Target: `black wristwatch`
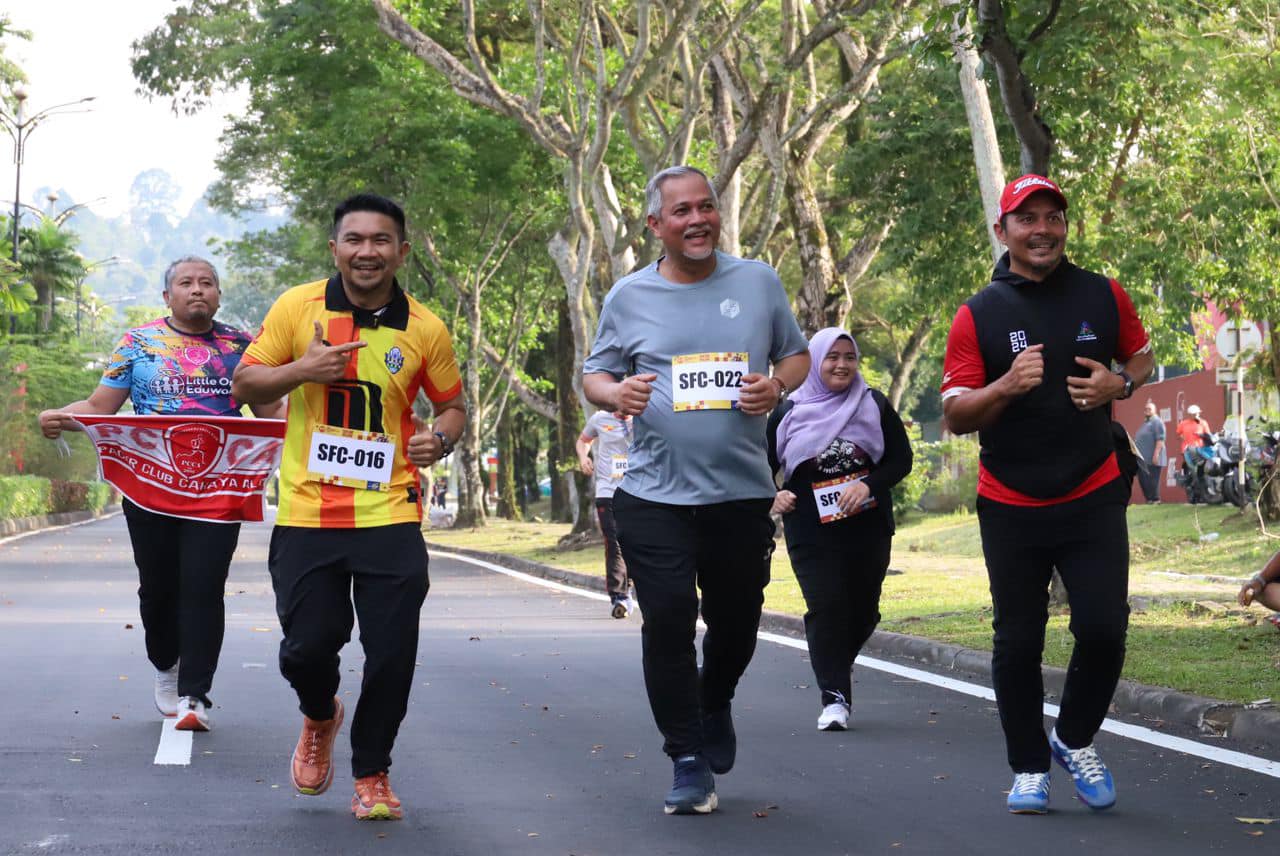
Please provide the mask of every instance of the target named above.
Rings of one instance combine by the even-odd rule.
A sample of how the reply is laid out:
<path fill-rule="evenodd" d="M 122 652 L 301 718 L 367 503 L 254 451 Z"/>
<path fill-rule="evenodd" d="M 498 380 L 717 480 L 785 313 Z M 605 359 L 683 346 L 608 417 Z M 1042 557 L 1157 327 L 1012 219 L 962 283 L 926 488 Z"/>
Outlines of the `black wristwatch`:
<path fill-rule="evenodd" d="M 1123 369 L 1116 373 L 1124 380 L 1124 385 L 1122 393 L 1118 398 L 1120 400 L 1128 399 L 1132 396 L 1135 388 L 1135 384 L 1133 378 Z"/>
<path fill-rule="evenodd" d="M 454 450 L 454 442 L 447 437 L 443 432 L 437 431 L 433 434 L 439 439 L 442 449 L 440 457 L 442 459 L 450 455 Z"/>

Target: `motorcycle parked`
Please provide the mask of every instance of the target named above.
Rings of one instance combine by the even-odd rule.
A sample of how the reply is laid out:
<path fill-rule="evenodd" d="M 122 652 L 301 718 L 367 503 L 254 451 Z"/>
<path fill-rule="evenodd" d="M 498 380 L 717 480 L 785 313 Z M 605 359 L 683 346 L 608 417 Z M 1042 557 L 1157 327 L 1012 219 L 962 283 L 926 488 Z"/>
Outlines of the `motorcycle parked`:
<path fill-rule="evenodd" d="M 1190 504 L 1218 504 L 1226 502 L 1241 508 L 1252 501 L 1255 491 L 1253 475 L 1245 469 L 1243 490 L 1241 489 L 1239 472 L 1250 448 L 1247 438 L 1238 435 L 1233 432 L 1203 434 L 1204 446 L 1185 451 L 1186 466 L 1180 478 Z"/>
<path fill-rule="evenodd" d="M 1223 497 L 1224 501 L 1242 509 L 1253 501 L 1255 494 L 1255 485 L 1253 477 L 1244 464 L 1251 450 L 1247 435 L 1238 436 L 1233 433 L 1223 433 L 1215 444 L 1221 468 Z"/>

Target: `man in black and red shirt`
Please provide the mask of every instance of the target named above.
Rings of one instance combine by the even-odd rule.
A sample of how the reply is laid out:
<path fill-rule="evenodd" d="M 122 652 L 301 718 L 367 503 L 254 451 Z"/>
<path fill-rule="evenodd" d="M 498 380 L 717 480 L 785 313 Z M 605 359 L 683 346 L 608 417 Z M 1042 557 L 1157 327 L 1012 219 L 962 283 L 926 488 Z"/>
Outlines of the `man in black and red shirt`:
<path fill-rule="evenodd" d="M 1050 756 L 1071 773 L 1080 799 L 1097 810 L 1115 804 L 1114 783 L 1091 743 L 1104 719 L 1122 669 L 1127 625 L 1128 538 L 1125 514 L 1130 485 L 1118 466 L 1111 426 L 1111 401 L 1130 396 L 1154 367 L 1149 340 L 1128 295 L 1116 281 L 1074 266 L 1065 258 L 1067 200 L 1058 186 L 1044 177 L 1029 174 L 1009 184 L 1002 193 L 995 233 L 1009 250 L 997 264 L 990 284 L 958 309 L 948 338 L 942 387 L 944 418 L 949 431 L 959 434 L 978 431 L 981 445 L 977 508 L 994 609 L 993 683 L 1014 781 L 1007 803 L 1010 812 L 1039 814 L 1047 811 Z M 1074 647 L 1055 730 L 1045 738 L 1041 668 L 1051 574 L 1056 567 L 1068 591 Z"/>

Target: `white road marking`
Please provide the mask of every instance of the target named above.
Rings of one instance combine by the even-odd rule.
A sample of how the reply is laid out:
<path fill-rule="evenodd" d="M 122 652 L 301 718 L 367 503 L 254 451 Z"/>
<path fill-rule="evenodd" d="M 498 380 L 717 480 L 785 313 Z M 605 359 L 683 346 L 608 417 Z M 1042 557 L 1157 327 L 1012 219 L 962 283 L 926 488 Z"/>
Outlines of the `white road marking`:
<path fill-rule="evenodd" d="M 1151 729 L 1107 718 L 1102 725 L 1103 731 L 1150 745 L 1280 779 L 1280 762 L 1162 733 Z M 994 691 L 988 687 L 875 658 L 860 655 L 856 665 L 873 669 L 982 699 L 994 701 Z M 433 550 L 433 556 L 461 561 L 537 585 L 599 601 L 609 601 L 608 595 L 576 588 L 459 554 Z M 759 639 L 805 652 L 808 646 L 804 641 L 761 630 L 758 634 Z M 1044 713 L 1056 717 L 1059 711 L 1058 705 L 1044 703 Z"/>
<path fill-rule="evenodd" d="M 85 525 L 109 519 L 122 513 L 119 510 L 111 513 L 72 523 L 32 530 L 3 538 L 0 538 L 0 545 L 2 545 L 37 534 L 42 534 Z"/>
<path fill-rule="evenodd" d="M 153 764 L 158 765 L 189 765 L 191 760 L 193 731 L 180 731 L 175 728 L 178 721 L 176 717 L 166 717 L 161 724 L 161 730 L 159 743 Z"/>

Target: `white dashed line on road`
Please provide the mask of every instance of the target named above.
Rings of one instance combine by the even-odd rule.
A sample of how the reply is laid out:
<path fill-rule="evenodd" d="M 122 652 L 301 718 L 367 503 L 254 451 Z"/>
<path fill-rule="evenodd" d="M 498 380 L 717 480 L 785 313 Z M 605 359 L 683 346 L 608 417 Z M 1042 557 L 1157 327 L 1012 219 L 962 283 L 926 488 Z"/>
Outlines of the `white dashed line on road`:
<path fill-rule="evenodd" d="M 176 730 L 177 718 L 172 717 L 164 720 L 161 724 L 161 730 L 158 748 L 153 763 L 157 765 L 189 765 L 191 761 L 193 738 L 193 732 Z"/>

